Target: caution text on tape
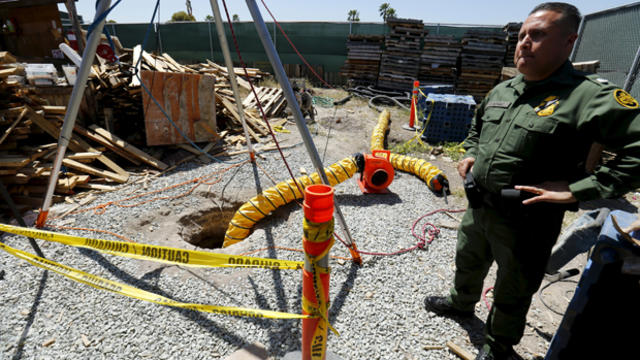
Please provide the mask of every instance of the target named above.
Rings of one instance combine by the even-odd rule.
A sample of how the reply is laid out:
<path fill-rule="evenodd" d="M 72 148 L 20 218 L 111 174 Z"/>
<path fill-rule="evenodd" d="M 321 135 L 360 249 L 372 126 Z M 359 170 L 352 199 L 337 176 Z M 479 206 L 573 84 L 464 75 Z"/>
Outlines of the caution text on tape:
<path fill-rule="evenodd" d="M 135 243 L 130 243 L 119 241 L 88 238 L 69 235 L 42 230 L 0 224 L 0 231 L 60 243 L 67 245 L 92 249 L 111 254 L 126 257 L 180 265 L 200 267 L 247 267 L 271 269 L 291 269 L 302 270 L 304 263 L 299 261 L 293 261 L 214 253 L 209 252 Z"/>

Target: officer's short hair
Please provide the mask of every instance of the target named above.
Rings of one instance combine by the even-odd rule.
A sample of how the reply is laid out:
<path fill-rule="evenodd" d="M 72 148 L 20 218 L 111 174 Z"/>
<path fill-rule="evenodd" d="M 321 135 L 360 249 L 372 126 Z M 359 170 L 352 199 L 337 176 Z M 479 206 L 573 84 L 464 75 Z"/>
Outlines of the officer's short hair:
<path fill-rule="evenodd" d="M 581 15 L 579 11 L 576 7 L 572 5 L 567 3 L 555 2 L 546 2 L 548 3 L 543 3 L 535 7 L 529 14 L 530 15 L 536 12 L 541 11 L 552 11 L 557 12 L 562 14 L 561 21 L 565 23 L 570 31 L 577 33 L 581 19 Z"/>

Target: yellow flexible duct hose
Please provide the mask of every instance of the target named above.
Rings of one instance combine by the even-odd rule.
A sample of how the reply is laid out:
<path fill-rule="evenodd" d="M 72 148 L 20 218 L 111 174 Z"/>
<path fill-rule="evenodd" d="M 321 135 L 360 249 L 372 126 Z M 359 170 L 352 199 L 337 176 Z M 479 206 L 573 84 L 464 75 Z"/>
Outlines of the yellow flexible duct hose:
<path fill-rule="evenodd" d="M 394 169 L 412 173 L 422 179 L 433 192 L 441 192 L 443 183 L 448 181 L 445 175 L 435 166 L 425 160 L 392 153 L 390 155 L 390 161 Z M 380 115 L 376 126 L 373 131 L 371 142 L 371 150 L 384 150 L 384 139 L 389 128 L 390 114 L 388 110 L 384 110 Z"/>
<path fill-rule="evenodd" d="M 373 131 L 371 139 L 371 151 L 376 150 L 384 150 L 384 140 L 387 132 L 389 128 L 390 112 L 385 109 L 380 115 L 376 126 Z"/>
<path fill-rule="evenodd" d="M 322 182 L 318 173 L 314 172 L 313 174 L 296 178 L 281 182 L 274 186 L 265 190 L 242 205 L 236 212 L 230 222 L 226 232 L 223 247 L 229 246 L 245 239 L 250 233 L 254 225 L 279 207 L 297 199 L 302 199 L 304 195 L 300 192 L 296 183 L 299 185 L 303 192 L 306 187 L 313 184 L 321 184 Z M 332 165 L 325 169 L 325 173 L 329 181 L 329 185 L 334 186 L 352 177 L 357 170 L 357 166 L 353 157 L 347 157 Z"/>

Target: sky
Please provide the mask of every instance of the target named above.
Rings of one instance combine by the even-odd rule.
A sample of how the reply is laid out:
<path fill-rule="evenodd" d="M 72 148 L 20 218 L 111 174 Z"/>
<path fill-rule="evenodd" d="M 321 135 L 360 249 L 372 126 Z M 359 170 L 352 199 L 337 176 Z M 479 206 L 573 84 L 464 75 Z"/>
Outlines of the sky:
<path fill-rule="evenodd" d="M 403 18 L 420 19 L 425 23 L 503 25 L 509 22 L 519 22 L 524 20 L 529 11 L 542 1 L 518 0 L 503 1 L 491 0 L 442 0 L 438 1 L 428 0 L 417 1 L 401 0 L 386 0 L 396 11 L 397 17 Z M 349 10 L 358 10 L 360 22 L 382 22 L 378 12 L 379 6 L 385 1 L 358 0 L 256 0 L 266 22 L 272 19 L 262 5 L 264 1 L 278 21 L 346 21 Z M 119 23 L 142 23 L 150 21 L 157 0 L 122 0 L 118 6 L 113 10 L 108 18 Z M 574 3 L 584 15 L 632 3 L 631 1 L 609 0 L 584 0 Z M 173 13 L 186 10 L 186 0 L 160 0 L 160 22 L 167 22 Z M 241 21 L 252 21 L 245 0 L 225 0 L 230 16 L 237 14 Z M 95 0 L 80 0 L 76 2 L 77 13 L 83 17 L 86 24 L 91 22 L 95 14 Z M 192 11 L 197 21 L 201 21 L 212 12 L 209 0 L 191 0 Z M 223 18 L 225 17 L 222 0 L 218 0 L 221 8 Z M 64 4 L 58 4 L 61 10 L 66 11 Z M 112 0 L 112 5 L 117 1 Z"/>

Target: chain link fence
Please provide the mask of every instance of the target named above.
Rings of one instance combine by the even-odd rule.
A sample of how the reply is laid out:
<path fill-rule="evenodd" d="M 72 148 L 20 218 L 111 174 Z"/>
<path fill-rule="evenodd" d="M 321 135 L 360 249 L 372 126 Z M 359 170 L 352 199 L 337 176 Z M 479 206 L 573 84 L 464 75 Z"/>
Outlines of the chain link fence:
<path fill-rule="evenodd" d="M 640 2 L 635 3 L 591 14 L 585 15 L 580 30 L 580 35 L 572 56 L 574 62 L 601 60 L 598 74 L 621 87 L 625 85 L 627 78 L 632 74 L 630 80 L 637 75 L 638 67 L 632 67 L 640 46 Z M 636 98 L 640 98 L 640 82 L 636 81 L 628 84 L 628 90 Z"/>

